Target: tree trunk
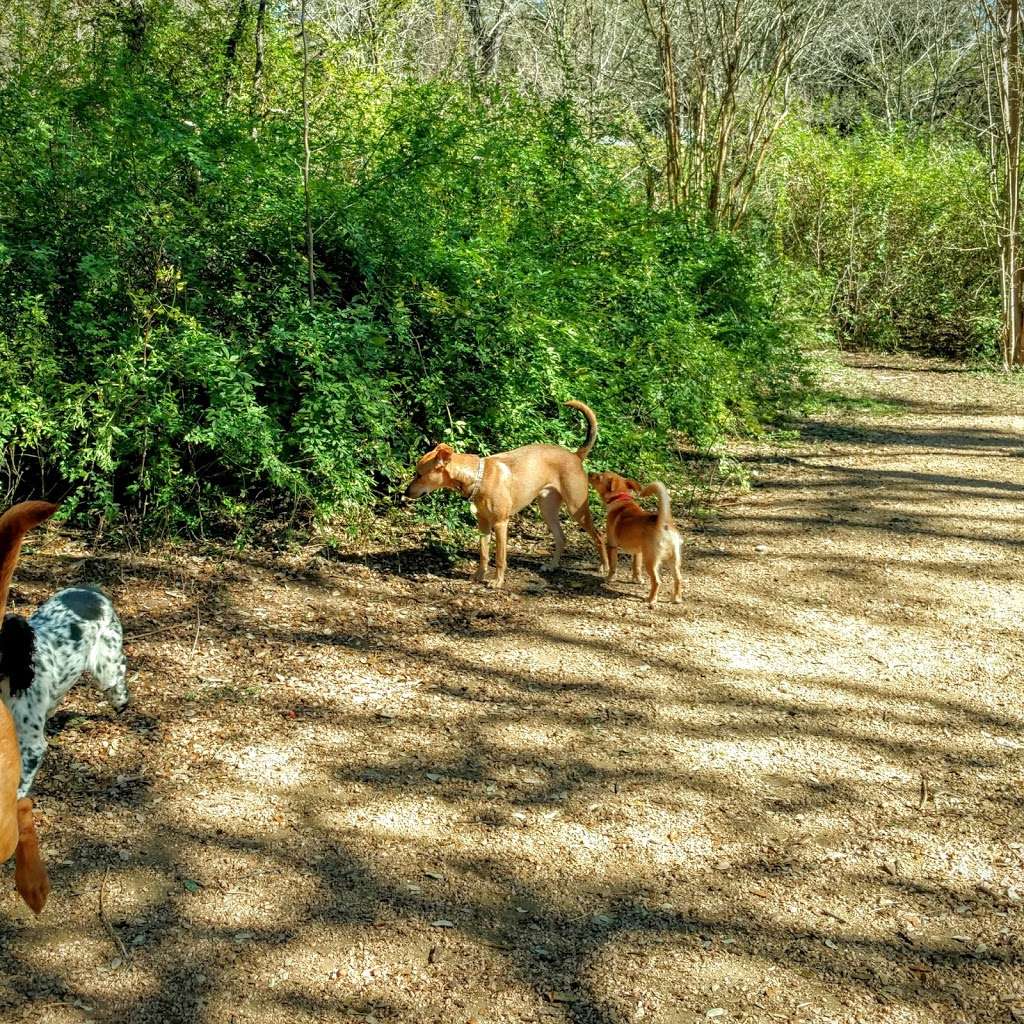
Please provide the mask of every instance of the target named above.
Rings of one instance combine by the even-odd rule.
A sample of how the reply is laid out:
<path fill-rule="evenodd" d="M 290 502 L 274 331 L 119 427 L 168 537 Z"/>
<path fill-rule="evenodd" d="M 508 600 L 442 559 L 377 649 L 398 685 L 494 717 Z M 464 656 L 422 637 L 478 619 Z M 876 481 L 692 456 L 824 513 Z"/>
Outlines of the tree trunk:
<path fill-rule="evenodd" d="M 665 107 L 664 114 L 666 138 L 666 186 L 669 206 L 673 209 L 677 208 L 679 200 L 680 174 L 680 122 L 675 63 L 671 28 L 668 20 L 665 0 L 661 0 L 659 13 L 660 17 L 663 90 L 665 97 Z"/>
<path fill-rule="evenodd" d="M 672 32 L 668 16 L 666 0 L 659 1 L 657 22 L 647 0 L 642 0 L 648 28 L 655 41 L 658 51 L 663 99 L 663 121 L 666 153 L 665 168 L 666 200 L 670 209 L 676 209 L 679 203 L 681 172 L 681 149 L 680 116 Z"/>
<path fill-rule="evenodd" d="M 310 164 L 311 160 L 309 104 L 308 96 L 309 60 L 308 37 L 306 21 L 307 0 L 301 0 L 300 15 L 300 31 L 302 47 L 302 78 L 301 85 L 303 128 L 303 167 L 302 176 L 304 200 L 309 303 L 313 304 L 315 299 L 313 233 L 311 214 L 310 187 Z"/>
<path fill-rule="evenodd" d="M 246 22 L 248 21 L 250 0 L 239 0 L 235 22 L 231 33 L 225 43 L 225 72 L 223 94 L 223 102 L 226 107 L 231 99 L 234 90 L 234 86 L 238 47 L 245 29 Z"/>
<path fill-rule="evenodd" d="M 1021 17 L 1020 0 L 1001 0 L 1003 39 L 1001 58 L 1001 76 L 1004 82 L 1002 107 L 1004 126 L 1004 195 L 1003 199 L 1002 280 L 1004 322 L 1002 344 L 1003 363 L 1005 368 L 1024 365 L 1024 303 L 1021 296 L 1024 283 L 1024 268 L 1021 264 L 1020 213 L 1021 167 L 1021 63 L 1020 45 Z"/>
<path fill-rule="evenodd" d="M 488 29 L 485 24 L 480 0 L 465 0 L 465 8 L 473 35 L 479 73 L 482 79 L 491 79 L 497 73 L 503 29 L 502 24 L 504 10 L 504 3 L 500 8 L 493 25 Z"/>
<path fill-rule="evenodd" d="M 258 0 L 258 4 L 255 29 L 255 50 L 250 111 L 250 115 L 253 122 L 253 130 L 255 135 L 255 123 L 260 114 L 262 102 L 263 75 L 265 52 L 265 29 L 267 0 Z"/>

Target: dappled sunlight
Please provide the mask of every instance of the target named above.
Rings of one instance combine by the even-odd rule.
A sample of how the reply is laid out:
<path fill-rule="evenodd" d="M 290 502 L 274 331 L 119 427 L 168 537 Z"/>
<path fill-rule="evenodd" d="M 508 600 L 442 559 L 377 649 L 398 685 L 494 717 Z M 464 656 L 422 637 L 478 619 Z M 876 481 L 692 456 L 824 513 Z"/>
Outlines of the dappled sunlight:
<path fill-rule="evenodd" d="M 381 841 L 418 845 L 422 849 L 430 848 L 425 844 L 443 842 L 451 835 L 450 831 L 456 819 L 454 812 L 438 802 L 424 797 L 411 798 L 376 796 L 370 792 L 360 802 L 320 816 L 324 826 L 350 838 L 363 832 Z"/>
<path fill-rule="evenodd" d="M 287 745 L 271 742 L 249 746 L 232 753 L 220 754 L 219 759 L 234 770 L 240 779 L 249 781 L 257 779 L 286 788 L 298 788 L 308 777 L 305 744 L 295 742 L 295 737 L 290 737 L 291 742 Z"/>
<path fill-rule="evenodd" d="M 908 414 L 863 428 L 888 438 L 880 463 L 856 441 L 859 423 L 808 424 L 801 454 L 764 471 L 754 492 L 691 540 L 685 605 L 648 611 L 627 575 L 605 587 L 582 545 L 538 593 L 529 517 L 505 593 L 475 588 L 469 563 L 442 572 L 408 540 L 400 555 L 307 550 L 284 556 L 226 552 L 211 573 L 203 561 L 45 551 L 25 586 L 33 600 L 69 578 L 103 577 L 124 612 L 137 700 L 121 719 L 112 716 L 82 687 L 57 715 L 38 787 L 42 837 L 54 884 L 53 904 L 37 923 L 3 897 L 0 1001 L 71 1024 L 89 1013 L 120 1022 L 463 1024 L 553 1020 L 569 1024 L 689 1024 L 720 1008 L 723 1020 L 933 1024 L 1003 1019 L 991 993 L 1016 991 L 1024 823 L 1015 786 L 1024 738 L 1018 632 L 1024 609 L 1019 516 L 1000 515 L 1013 494 L 1002 425 L 964 439 L 972 458 L 970 483 L 956 482 L 957 432 Z"/>

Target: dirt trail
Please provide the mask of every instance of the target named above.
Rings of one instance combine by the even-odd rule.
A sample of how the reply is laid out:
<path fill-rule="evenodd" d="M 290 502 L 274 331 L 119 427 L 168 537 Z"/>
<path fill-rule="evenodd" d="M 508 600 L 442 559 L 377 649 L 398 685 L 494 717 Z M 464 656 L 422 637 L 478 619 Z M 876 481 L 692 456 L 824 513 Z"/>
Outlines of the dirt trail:
<path fill-rule="evenodd" d="M 54 896 L 36 923 L 5 888 L 0 901 L 0 1020 L 41 1022 L 314 1022 L 669 1024 L 698 1021 L 965 1022 L 1024 1020 L 1024 799 L 1021 787 L 1024 589 L 1024 407 L 1019 386 L 930 363 L 885 359 L 846 368 L 842 386 L 887 405 L 812 417 L 792 444 L 747 452 L 758 486 L 691 542 L 685 605 L 648 612 L 627 576 L 606 590 L 580 538 L 569 568 L 538 593 L 533 524 L 512 542 L 511 591 L 494 595 L 471 584 L 469 563 L 440 571 L 413 551 L 359 555 L 99 555 L 53 532 L 24 556 L 16 595 L 23 610 L 68 581 L 102 580 L 124 613 L 137 701 L 119 720 L 81 689 L 57 717 L 37 789 Z"/>

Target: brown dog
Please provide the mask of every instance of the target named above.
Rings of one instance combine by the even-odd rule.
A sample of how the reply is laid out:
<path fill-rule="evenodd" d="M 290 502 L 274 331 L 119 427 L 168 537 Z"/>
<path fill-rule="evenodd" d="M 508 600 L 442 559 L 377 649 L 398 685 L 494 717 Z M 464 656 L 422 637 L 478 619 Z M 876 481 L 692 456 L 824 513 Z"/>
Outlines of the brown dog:
<path fill-rule="evenodd" d="M 659 480 L 642 489 L 637 481 L 608 472 L 588 474 L 588 478 L 607 508 L 606 540 L 609 563 L 608 581 L 614 579 L 619 548 L 633 555 L 633 581 L 639 583 L 641 566 L 646 571 L 651 583 L 647 603 L 652 609 L 655 605 L 660 585 L 660 565 L 666 559 L 671 559 L 674 579 L 673 603 L 680 603 L 682 582 L 680 569 L 682 539 L 674 524 L 668 491 Z M 633 492 L 639 492 L 640 497 L 657 495 L 659 500 L 658 513 L 647 513 L 633 498 Z"/>
<path fill-rule="evenodd" d="M 608 563 L 604 543 L 593 523 L 588 504 L 587 478 L 582 465 L 597 439 L 597 424 L 595 414 L 583 403 L 571 400 L 567 405 L 581 412 L 587 420 L 588 430 L 584 444 L 574 453 L 557 445 L 533 444 L 487 457 L 458 453 L 442 442 L 418 460 L 415 477 L 405 491 L 405 498 L 416 498 L 440 488 L 456 490 L 471 501 L 475 510 L 480 534 L 479 564 L 476 579 L 483 583 L 487 574 L 491 532 L 496 536 L 496 573 L 493 585 L 498 588 L 503 585 L 507 562 L 507 530 L 510 517 L 536 499 L 555 542 L 553 557 L 544 567 L 550 570 L 558 567 L 564 548 L 565 537 L 559 519 L 560 506 L 564 503 L 572 517 L 592 538 L 600 557 L 603 571 L 607 571 Z"/>
<path fill-rule="evenodd" d="M 21 761 L 14 724 L 6 705 L 0 700 L 0 863 L 5 862 L 13 853 L 15 857 L 15 886 L 27 905 L 37 914 L 43 909 L 49 892 L 49 883 L 45 867 L 42 862 L 34 825 L 31 799 L 16 799 L 20 781 Z M 9 586 L 24 536 L 28 530 L 49 518 L 58 507 L 47 502 L 35 501 L 17 504 L 0 517 L 0 623 L 6 608 Z"/>

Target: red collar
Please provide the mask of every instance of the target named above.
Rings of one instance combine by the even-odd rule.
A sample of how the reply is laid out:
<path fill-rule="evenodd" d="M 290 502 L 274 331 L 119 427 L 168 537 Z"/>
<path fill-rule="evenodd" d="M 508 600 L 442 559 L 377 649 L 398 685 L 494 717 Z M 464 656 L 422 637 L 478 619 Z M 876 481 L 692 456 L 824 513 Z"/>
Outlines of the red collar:
<path fill-rule="evenodd" d="M 619 492 L 605 499 L 606 506 L 610 506 L 615 503 L 624 500 L 629 501 L 633 501 L 633 495 L 629 492 Z"/>

